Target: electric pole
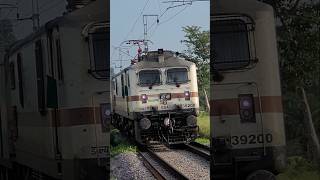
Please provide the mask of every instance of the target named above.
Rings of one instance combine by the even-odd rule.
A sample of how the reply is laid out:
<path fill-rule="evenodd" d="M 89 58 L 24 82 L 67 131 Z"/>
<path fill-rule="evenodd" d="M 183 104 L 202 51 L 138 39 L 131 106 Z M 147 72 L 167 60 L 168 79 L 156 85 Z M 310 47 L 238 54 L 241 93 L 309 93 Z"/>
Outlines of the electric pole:
<path fill-rule="evenodd" d="M 147 22 L 148 17 L 157 17 L 157 23 L 159 23 L 159 16 L 157 15 L 143 15 L 143 19 L 144 31 L 144 45 L 145 47 L 144 51 L 147 52 L 148 52 L 148 35 L 147 37 L 148 33 L 147 35 L 148 31 L 148 20 Z"/>

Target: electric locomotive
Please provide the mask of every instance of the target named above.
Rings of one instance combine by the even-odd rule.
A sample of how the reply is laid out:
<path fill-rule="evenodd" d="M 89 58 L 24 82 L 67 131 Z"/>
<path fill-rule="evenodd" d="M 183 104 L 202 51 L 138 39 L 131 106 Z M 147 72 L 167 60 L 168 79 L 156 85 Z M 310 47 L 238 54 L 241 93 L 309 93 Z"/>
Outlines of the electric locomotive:
<path fill-rule="evenodd" d="M 126 133 L 140 143 L 145 144 L 154 141 L 158 141 L 169 144 L 174 144 L 187 143 L 193 140 L 197 137 L 198 128 L 197 123 L 197 117 L 199 109 L 199 102 L 197 81 L 196 66 L 193 62 L 188 61 L 183 58 L 177 53 L 160 49 L 157 51 L 150 51 L 141 56 L 137 62 L 126 68 L 112 78 L 113 88 L 112 104 L 113 112 L 113 125 Z"/>
<path fill-rule="evenodd" d="M 252 173 L 251 178 L 261 175 L 265 177 L 269 175 L 269 172 L 278 173 L 284 169 L 286 162 L 285 135 L 279 70 L 275 23 L 275 19 L 272 7 L 262 2 L 254 0 L 212 0 L 211 17 L 211 73 L 212 77 L 211 84 L 211 124 L 212 150 L 211 177 L 217 179 L 221 178 L 242 179 Z"/>

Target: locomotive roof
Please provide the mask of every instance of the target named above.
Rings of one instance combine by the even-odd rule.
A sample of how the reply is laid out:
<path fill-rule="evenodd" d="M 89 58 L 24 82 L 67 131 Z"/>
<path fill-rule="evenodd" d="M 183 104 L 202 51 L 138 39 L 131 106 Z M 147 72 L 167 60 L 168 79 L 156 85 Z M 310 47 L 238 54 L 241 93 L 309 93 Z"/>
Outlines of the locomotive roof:
<path fill-rule="evenodd" d="M 80 22 L 84 24 L 88 23 L 94 19 L 96 15 L 102 12 L 103 14 L 104 10 L 97 10 L 97 8 L 100 9 L 101 4 L 99 4 L 99 3 L 103 3 L 104 0 L 100 0 L 99 2 L 96 6 L 93 2 L 82 8 L 65 14 L 50 21 L 49 21 L 39 28 L 39 30 L 33 33 L 22 39 L 17 41 L 10 46 L 7 50 L 7 54 L 5 54 L 9 56 L 11 55 L 27 44 L 33 41 L 37 38 L 45 33 L 49 30 L 53 28 L 63 24 L 64 22 L 68 22 L 74 21 L 73 24 L 76 21 Z M 88 15 L 88 12 L 93 12 L 92 16 Z M 106 13 L 105 13 L 107 18 L 108 14 Z"/>
<path fill-rule="evenodd" d="M 132 69 L 133 70 L 139 70 L 152 68 L 156 68 L 175 67 L 188 67 L 194 64 L 193 62 L 186 60 L 186 59 L 179 56 L 175 55 L 175 53 L 171 51 L 164 51 L 164 60 L 163 62 L 155 61 L 155 57 L 157 57 L 158 59 L 159 54 L 157 54 L 157 51 L 152 51 L 147 53 L 149 54 L 145 56 L 144 55 L 143 59 L 135 64 L 128 67 L 124 69 L 120 72 L 114 75 L 114 77 L 118 76 L 120 74 L 125 71 Z"/>

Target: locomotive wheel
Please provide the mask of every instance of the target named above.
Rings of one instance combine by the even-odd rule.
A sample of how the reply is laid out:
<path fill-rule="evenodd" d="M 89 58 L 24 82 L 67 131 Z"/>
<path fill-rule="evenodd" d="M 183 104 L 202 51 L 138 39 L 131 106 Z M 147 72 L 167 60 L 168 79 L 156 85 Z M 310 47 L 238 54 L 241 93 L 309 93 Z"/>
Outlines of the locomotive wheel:
<path fill-rule="evenodd" d="M 246 179 L 247 180 L 276 180 L 276 178 L 274 174 L 266 170 L 258 170 L 256 171 L 255 171 L 249 175 Z"/>

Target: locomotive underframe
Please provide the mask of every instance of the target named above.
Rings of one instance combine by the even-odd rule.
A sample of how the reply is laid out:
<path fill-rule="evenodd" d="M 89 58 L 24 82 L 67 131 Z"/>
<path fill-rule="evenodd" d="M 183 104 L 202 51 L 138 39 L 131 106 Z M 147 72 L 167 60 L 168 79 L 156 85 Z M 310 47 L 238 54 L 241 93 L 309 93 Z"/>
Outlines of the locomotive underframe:
<path fill-rule="evenodd" d="M 239 180 L 244 179 L 250 174 L 255 171 L 263 169 L 271 172 L 275 174 L 278 174 L 277 168 L 275 162 L 275 158 L 276 151 L 280 151 L 284 148 L 280 147 L 276 150 L 275 147 L 268 147 L 264 150 L 261 146 L 260 148 L 241 149 L 221 148 L 222 149 L 217 149 L 213 148 L 211 153 L 213 156 L 213 161 L 211 164 L 211 177 L 219 179 L 222 178 L 231 178 L 235 180 Z"/>
<path fill-rule="evenodd" d="M 115 121 L 113 121 L 114 126 L 125 132 L 130 136 L 134 137 L 139 143 L 146 144 L 152 141 L 158 141 L 169 144 L 177 144 L 188 143 L 192 141 L 198 137 L 199 128 L 196 124 L 192 126 L 188 125 L 186 120 L 189 115 L 197 116 L 196 109 L 182 109 L 173 111 L 172 110 L 160 111 L 153 111 L 137 112 L 133 114 L 133 118 L 126 118 L 119 115 L 114 115 Z M 148 118 L 151 122 L 151 127 L 145 130 L 140 127 L 139 122 L 143 118 Z M 174 123 L 172 128 L 164 126 L 164 118 L 170 118 Z"/>

